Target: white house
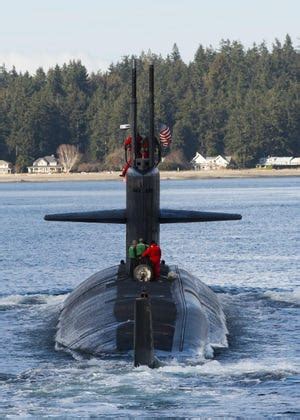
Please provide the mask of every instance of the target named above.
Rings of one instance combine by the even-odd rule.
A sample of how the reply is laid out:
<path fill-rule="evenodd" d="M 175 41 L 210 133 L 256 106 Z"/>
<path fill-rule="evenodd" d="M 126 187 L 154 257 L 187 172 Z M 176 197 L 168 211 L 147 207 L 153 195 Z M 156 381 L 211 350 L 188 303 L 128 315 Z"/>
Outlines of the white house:
<path fill-rule="evenodd" d="M 203 169 L 207 166 L 207 162 L 206 160 L 200 153 L 196 152 L 196 154 L 191 161 L 191 163 L 195 170 L 196 169 Z"/>
<path fill-rule="evenodd" d="M 292 159 L 291 162 L 291 166 L 294 167 L 300 167 L 300 157 L 296 157 Z"/>
<path fill-rule="evenodd" d="M 12 170 L 13 165 L 11 163 L 4 160 L 0 160 L 0 174 L 9 174 L 13 171 Z"/>
<path fill-rule="evenodd" d="M 260 160 L 257 166 L 262 167 L 284 168 L 294 167 L 298 165 L 300 165 L 300 158 L 289 156 L 290 157 L 284 157 L 268 156 L 270 157 L 258 159 Z"/>
<path fill-rule="evenodd" d="M 50 155 L 52 156 L 47 156 L 39 158 L 33 162 L 33 165 L 27 168 L 29 173 L 41 173 L 39 174 L 59 173 L 63 171 L 63 167 L 59 164 L 58 160 L 56 159 L 54 155 Z"/>
<path fill-rule="evenodd" d="M 232 159 L 231 156 L 226 156 L 224 157 L 220 155 L 218 155 L 214 160 L 214 164 L 216 169 L 219 168 L 227 168 L 231 162 Z"/>
<path fill-rule="evenodd" d="M 232 160 L 230 156 L 222 157 L 224 156 L 219 155 L 215 157 L 208 156 L 206 158 L 199 153 L 197 152 L 193 159 L 191 160 L 191 164 L 192 164 L 195 170 L 212 170 L 216 169 L 227 168 L 231 161 Z"/>

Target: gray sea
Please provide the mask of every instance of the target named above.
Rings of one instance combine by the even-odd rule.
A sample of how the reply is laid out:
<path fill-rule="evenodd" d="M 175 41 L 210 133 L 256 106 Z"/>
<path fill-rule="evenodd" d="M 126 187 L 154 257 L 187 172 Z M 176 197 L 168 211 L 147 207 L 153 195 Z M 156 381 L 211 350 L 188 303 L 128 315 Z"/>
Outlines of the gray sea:
<path fill-rule="evenodd" d="M 217 352 L 212 360 L 172 360 L 165 366 L 155 370 L 145 367 L 133 368 L 130 357 L 99 359 L 56 350 L 54 340 L 56 322 L 62 302 L 78 284 L 97 271 L 119 262 L 125 254 L 125 226 L 45 222 L 42 217 L 47 213 L 118 208 L 125 207 L 125 184 L 120 182 L 28 183 L 0 184 L 0 412 L 0 418 L 77 418 L 102 417 L 121 418 L 148 417 L 207 418 L 300 418 L 300 315 L 300 269 L 299 246 L 300 206 L 300 177 L 274 178 L 161 181 L 161 207 L 242 213 L 243 221 L 168 225 L 161 226 L 161 246 L 166 263 L 176 263 L 196 275 L 216 292 L 225 310 L 229 332 L 229 347 Z"/>

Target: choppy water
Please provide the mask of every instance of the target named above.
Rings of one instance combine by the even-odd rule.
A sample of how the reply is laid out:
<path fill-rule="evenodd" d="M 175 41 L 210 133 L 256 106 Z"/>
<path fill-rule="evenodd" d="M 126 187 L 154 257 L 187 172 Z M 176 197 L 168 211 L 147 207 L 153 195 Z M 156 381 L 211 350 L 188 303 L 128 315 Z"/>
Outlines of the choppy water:
<path fill-rule="evenodd" d="M 77 417 L 84 418 L 102 415 L 109 417 L 217 417 L 273 418 L 284 414 L 288 419 L 300 417 L 299 397 L 300 379 L 299 347 L 300 323 L 299 311 L 300 301 L 299 272 L 300 178 L 275 178 L 271 179 L 251 179 L 168 181 L 162 182 L 161 202 L 163 207 L 238 212 L 243 214 L 243 221 L 183 225 L 162 225 L 161 230 L 161 243 L 165 259 L 182 266 L 198 276 L 215 290 L 224 306 L 230 331 L 229 348 L 218 352 L 213 360 L 173 360 L 166 366 L 154 371 L 144 367 L 133 369 L 131 359 L 88 359 L 54 350 L 55 325 L 60 306 L 69 291 L 94 272 L 114 264 L 124 257 L 124 226 L 56 223 L 45 223 L 42 218 L 45 213 L 116 208 L 123 207 L 125 200 L 124 184 L 120 182 L 13 184 L 0 184 L 0 210 L 1 230 L 0 253 L 0 417 Z"/>

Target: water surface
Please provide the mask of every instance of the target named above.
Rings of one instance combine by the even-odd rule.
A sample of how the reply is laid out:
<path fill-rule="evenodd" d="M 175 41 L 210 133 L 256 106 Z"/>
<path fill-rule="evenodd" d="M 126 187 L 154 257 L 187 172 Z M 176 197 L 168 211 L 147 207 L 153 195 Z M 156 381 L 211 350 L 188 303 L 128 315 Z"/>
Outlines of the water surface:
<path fill-rule="evenodd" d="M 55 350 L 54 342 L 55 326 L 61 304 L 69 292 L 90 275 L 124 258 L 125 226 L 57 223 L 43 222 L 45 213 L 121 208 L 125 206 L 125 188 L 123 182 L 28 183 L 0 184 L 0 214 L 1 226 L 0 259 L 1 266 L 0 277 L 0 413 L 2 417 L 19 415 L 23 416 L 84 417 L 103 415 L 114 417 L 146 416 L 161 417 L 225 416 L 256 417 L 285 415 L 291 418 L 299 417 L 299 334 L 300 330 L 299 307 L 300 301 L 299 272 L 300 178 L 294 178 L 161 181 L 161 207 L 214 211 L 237 212 L 243 215 L 243 221 L 169 225 L 161 226 L 161 244 L 165 261 L 175 263 L 190 271 L 214 289 L 225 309 L 229 331 L 229 348 L 218 352 L 213 360 L 173 360 L 165 367 L 153 371 L 145 367 L 133 369 L 130 358 L 89 359 Z"/>

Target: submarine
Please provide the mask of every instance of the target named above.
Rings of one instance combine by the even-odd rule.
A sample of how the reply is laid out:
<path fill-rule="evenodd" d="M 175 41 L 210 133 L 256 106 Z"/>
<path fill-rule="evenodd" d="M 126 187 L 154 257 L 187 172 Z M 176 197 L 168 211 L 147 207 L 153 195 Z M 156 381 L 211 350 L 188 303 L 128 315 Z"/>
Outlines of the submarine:
<path fill-rule="evenodd" d="M 95 273 L 76 287 L 64 301 L 58 320 L 55 341 L 59 347 L 101 357 L 109 355 L 117 356 L 133 355 L 134 366 L 146 365 L 152 368 L 159 365 L 159 360 L 171 357 L 211 356 L 216 348 L 227 347 L 227 338 L 228 332 L 224 313 L 215 293 L 198 278 L 180 267 L 167 261 L 160 261 L 160 278 L 154 279 L 151 264 L 147 262 L 139 263 L 131 274 L 128 250 L 133 240 L 141 238 L 149 245 L 151 241 L 160 242 L 160 224 L 239 220 L 242 216 L 238 214 L 170 209 L 160 209 L 160 176 L 158 166 L 161 159 L 160 145 L 155 136 L 154 113 L 154 64 L 149 64 L 149 124 L 148 131 L 149 151 L 146 156 L 140 153 L 138 141 L 137 112 L 137 61 L 133 60 L 131 75 L 132 83 L 130 109 L 130 129 L 131 141 L 130 156 L 124 155 L 129 167 L 126 176 L 126 208 L 73 213 L 45 215 L 44 220 L 58 222 L 99 223 L 126 224 L 126 257 L 114 266 Z"/>

